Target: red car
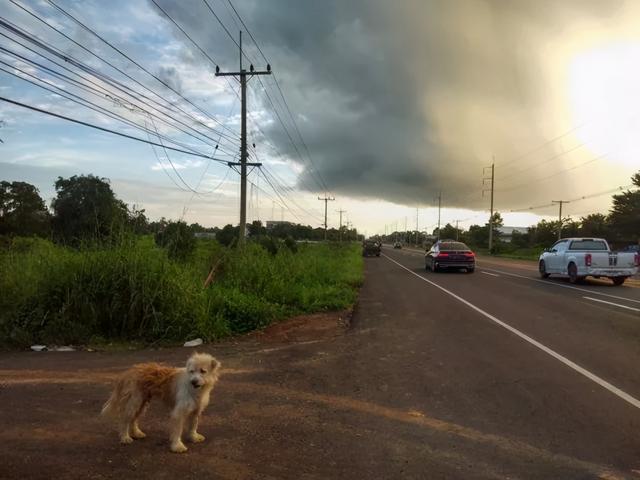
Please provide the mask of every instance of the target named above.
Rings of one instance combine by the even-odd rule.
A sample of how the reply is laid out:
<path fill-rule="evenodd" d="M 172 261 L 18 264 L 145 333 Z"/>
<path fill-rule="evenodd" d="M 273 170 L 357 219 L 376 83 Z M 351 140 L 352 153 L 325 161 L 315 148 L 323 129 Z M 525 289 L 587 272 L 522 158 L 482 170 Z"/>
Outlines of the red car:
<path fill-rule="evenodd" d="M 452 240 L 440 240 L 434 244 L 431 248 L 425 255 L 425 268 L 434 272 L 444 269 L 451 268 L 460 269 L 464 268 L 469 273 L 473 273 L 475 269 L 475 253 L 464 243 Z"/>

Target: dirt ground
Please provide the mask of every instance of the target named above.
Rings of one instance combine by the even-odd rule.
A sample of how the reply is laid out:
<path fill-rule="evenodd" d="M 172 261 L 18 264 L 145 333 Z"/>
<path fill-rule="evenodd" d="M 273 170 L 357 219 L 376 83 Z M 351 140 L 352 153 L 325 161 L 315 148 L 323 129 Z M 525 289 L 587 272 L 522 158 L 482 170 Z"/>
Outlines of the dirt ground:
<path fill-rule="evenodd" d="M 247 336 L 196 348 L 214 355 L 223 363 L 223 373 L 198 429 L 207 439 L 180 455 L 168 452 L 167 411 L 153 404 L 140 424 L 148 437 L 126 446 L 120 445 L 113 425 L 98 415 L 116 375 L 134 363 L 154 361 L 181 366 L 192 350 L 184 347 L 112 352 L 0 352 L 0 479 L 117 479 L 140 478 L 169 479 L 487 479 L 558 479 L 567 480 L 640 478 L 639 416 L 635 408 L 571 370 L 385 258 L 365 259 L 365 282 L 355 311 L 295 318 Z M 636 314 L 585 305 L 578 292 L 511 277 L 491 277 L 479 274 L 439 275 L 435 279 L 564 352 L 635 394 L 637 389 L 636 366 L 640 333 Z M 419 260 L 405 253 L 390 252 L 417 272 L 424 272 Z"/>

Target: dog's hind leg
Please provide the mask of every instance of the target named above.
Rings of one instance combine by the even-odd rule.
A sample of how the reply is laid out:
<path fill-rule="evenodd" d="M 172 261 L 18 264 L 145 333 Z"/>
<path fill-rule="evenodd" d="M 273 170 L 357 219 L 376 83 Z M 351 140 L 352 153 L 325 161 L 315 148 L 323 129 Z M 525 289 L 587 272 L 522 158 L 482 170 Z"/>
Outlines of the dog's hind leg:
<path fill-rule="evenodd" d="M 131 444 L 134 438 L 143 438 L 136 435 L 136 434 L 141 432 L 144 437 L 144 434 L 137 427 L 137 419 L 144 407 L 144 400 L 139 392 L 134 392 L 127 401 L 121 414 L 120 423 L 120 442 L 123 444 Z"/>
<path fill-rule="evenodd" d="M 138 411 L 134 417 L 130 425 L 130 434 L 132 438 L 137 439 L 141 439 L 146 437 L 146 434 L 140 429 L 138 424 L 138 420 L 145 410 L 148 405 L 148 402 L 143 402 Z"/>
<path fill-rule="evenodd" d="M 198 443 L 204 441 L 205 437 L 201 434 L 197 432 L 198 423 L 199 419 L 199 413 L 197 410 L 189 415 L 188 420 L 188 437 L 190 441 L 194 443 Z"/>

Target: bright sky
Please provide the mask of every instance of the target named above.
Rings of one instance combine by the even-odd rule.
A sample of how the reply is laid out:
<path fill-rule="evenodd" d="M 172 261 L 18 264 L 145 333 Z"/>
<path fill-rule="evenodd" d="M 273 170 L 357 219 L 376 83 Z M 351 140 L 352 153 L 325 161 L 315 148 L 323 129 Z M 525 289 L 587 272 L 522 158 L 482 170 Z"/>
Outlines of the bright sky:
<path fill-rule="evenodd" d="M 337 226 L 339 209 L 346 210 L 343 220 L 370 234 L 410 227 L 431 230 L 438 224 L 437 197 L 442 192 L 441 224 L 458 222 L 465 227 L 488 220 L 489 197 L 482 194 L 483 168 L 496 161 L 495 205 L 510 226 L 525 226 L 557 215 L 551 200 L 573 200 L 563 209 L 574 218 L 609 208 L 611 190 L 628 184 L 640 165 L 636 134 L 640 109 L 640 3 L 632 1 L 501 2 L 478 0 L 451 2 L 404 0 L 393 4 L 379 0 L 308 2 L 225 0 L 188 1 L 155 0 L 223 70 L 237 69 L 238 49 L 214 15 L 234 37 L 240 26 L 237 9 L 278 78 L 251 79 L 249 91 L 249 142 L 254 145 L 251 161 L 264 162 L 264 174 L 253 171 L 249 178 L 249 220 L 283 219 L 320 226 L 325 205 L 316 198 L 327 193 L 337 199 L 329 204 L 329 225 Z M 214 77 L 215 67 L 151 1 L 14 0 L 0 4 L 0 69 L 0 96 L 153 141 L 201 152 L 210 155 L 219 143 L 215 158 L 231 162 L 238 151 L 239 111 L 236 82 Z M 109 178 L 118 197 L 145 210 L 151 218 L 180 218 L 210 226 L 238 222 L 239 176 L 224 163 L 156 148 L 0 102 L 0 179 L 34 182 L 48 202 L 55 194 L 53 186 L 56 177 L 90 173 Z M 26 82 L 26 78 L 83 101 L 87 100 L 149 131 L 145 132 Z M 173 92 L 55 8 L 55 3 L 173 88 Z M 246 53 L 260 70 L 267 62 L 245 33 Z M 90 72 L 54 56 L 48 47 L 78 61 Z M 45 67 L 70 76 L 75 84 L 53 75 Z M 137 100 L 117 89 L 118 85 L 137 94 Z"/>

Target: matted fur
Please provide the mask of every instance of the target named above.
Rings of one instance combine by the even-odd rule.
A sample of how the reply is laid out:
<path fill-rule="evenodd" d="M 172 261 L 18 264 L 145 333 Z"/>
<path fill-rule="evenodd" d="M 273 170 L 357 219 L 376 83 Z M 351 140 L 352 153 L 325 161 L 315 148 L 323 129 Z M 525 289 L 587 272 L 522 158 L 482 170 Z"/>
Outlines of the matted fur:
<path fill-rule="evenodd" d="M 211 391 L 218 379 L 221 363 L 209 354 L 194 353 L 188 360 L 185 368 L 176 368 L 154 363 L 137 364 L 128 370 L 119 378 L 111 395 L 103 407 L 102 414 L 117 419 L 121 444 L 126 444 L 146 436 L 138 427 L 138 420 L 153 397 L 160 398 L 171 410 L 172 423 L 170 436 L 171 450 L 178 453 L 188 450 L 182 441 L 183 431 L 186 423 L 188 439 L 194 442 L 201 442 L 206 438 L 197 432 L 199 417 L 208 404 Z"/>

